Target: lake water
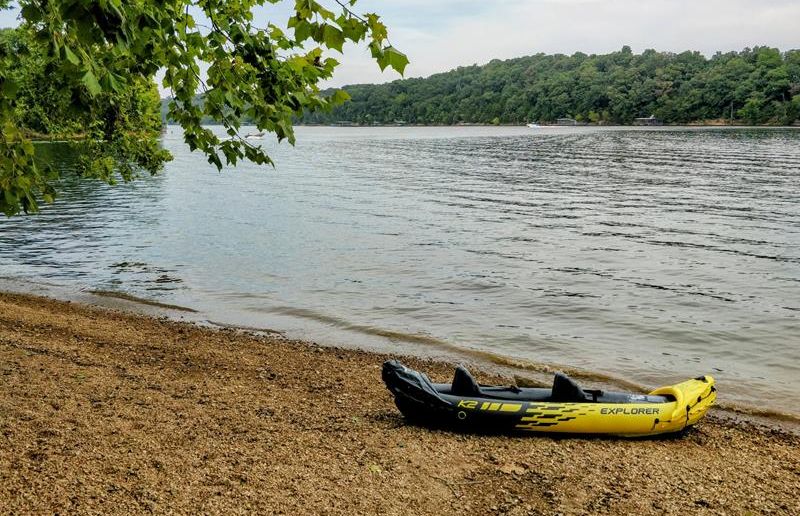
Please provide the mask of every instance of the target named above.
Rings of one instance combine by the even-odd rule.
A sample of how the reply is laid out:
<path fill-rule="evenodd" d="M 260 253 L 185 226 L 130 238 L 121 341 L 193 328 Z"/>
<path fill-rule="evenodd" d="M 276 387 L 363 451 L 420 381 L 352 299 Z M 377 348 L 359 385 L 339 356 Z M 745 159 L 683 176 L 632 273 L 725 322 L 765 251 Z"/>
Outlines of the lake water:
<path fill-rule="evenodd" d="M 800 387 L 800 131 L 768 129 L 428 128 L 298 128 L 297 147 L 265 143 L 278 165 L 273 171 L 247 164 L 221 174 L 183 146 L 175 127 L 164 136 L 164 145 L 176 156 L 162 175 L 115 187 L 65 178 L 61 199 L 38 215 L 0 220 L 0 275 L 69 289 L 116 291 L 199 310 L 198 318 L 221 323 L 279 330 L 323 343 L 421 354 L 568 366 L 656 387 L 708 372 L 718 378 L 721 401 L 800 414 L 796 393 Z"/>

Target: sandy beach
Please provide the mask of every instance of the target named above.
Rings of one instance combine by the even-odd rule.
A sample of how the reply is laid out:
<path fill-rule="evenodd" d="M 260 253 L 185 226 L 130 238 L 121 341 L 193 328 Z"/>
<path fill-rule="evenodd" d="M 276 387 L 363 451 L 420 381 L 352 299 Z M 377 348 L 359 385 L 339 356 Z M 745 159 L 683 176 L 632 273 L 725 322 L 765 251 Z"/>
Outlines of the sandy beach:
<path fill-rule="evenodd" d="M 712 413 L 683 438 L 643 440 L 464 435 L 409 426 L 402 419 L 380 379 L 380 366 L 388 355 L 325 347 L 275 336 L 257 336 L 234 330 L 215 330 L 177 322 L 29 296 L 0 293 L 0 513 L 322 514 L 800 514 L 800 437 L 781 430 L 733 420 Z M 438 382 L 450 379 L 452 365 L 403 357 L 409 365 L 425 370 Z M 483 381 L 510 381 L 478 374 Z"/>

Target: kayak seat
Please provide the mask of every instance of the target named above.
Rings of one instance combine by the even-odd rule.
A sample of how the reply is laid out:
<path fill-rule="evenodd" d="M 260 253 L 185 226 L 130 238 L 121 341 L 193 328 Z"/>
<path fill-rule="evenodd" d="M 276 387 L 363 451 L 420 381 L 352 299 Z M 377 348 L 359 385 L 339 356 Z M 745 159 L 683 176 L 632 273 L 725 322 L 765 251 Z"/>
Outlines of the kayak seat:
<path fill-rule="evenodd" d="M 460 365 L 456 367 L 451 389 L 451 394 L 459 396 L 480 396 L 480 389 L 478 384 L 466 368 Z"/>
<path fill-rule="evenodd" d="M 557 372 L 555 375 L 552 389 L 551 400 L 555 402 L 583 402 L 587 401 L 587 397 L 582 388 L 573 380 L 561 372 Z"/>

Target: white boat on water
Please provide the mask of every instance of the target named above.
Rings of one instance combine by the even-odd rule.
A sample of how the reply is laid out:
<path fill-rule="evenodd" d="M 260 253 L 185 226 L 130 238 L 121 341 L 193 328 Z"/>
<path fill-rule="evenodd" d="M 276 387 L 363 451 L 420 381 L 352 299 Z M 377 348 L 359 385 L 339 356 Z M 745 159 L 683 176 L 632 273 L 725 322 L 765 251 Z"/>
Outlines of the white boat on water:
<path fill-rule="evenodd" d="M 543 127 L 536 123 L 529 123 L 525 125 L 529 128 L 540 128 Z"/>

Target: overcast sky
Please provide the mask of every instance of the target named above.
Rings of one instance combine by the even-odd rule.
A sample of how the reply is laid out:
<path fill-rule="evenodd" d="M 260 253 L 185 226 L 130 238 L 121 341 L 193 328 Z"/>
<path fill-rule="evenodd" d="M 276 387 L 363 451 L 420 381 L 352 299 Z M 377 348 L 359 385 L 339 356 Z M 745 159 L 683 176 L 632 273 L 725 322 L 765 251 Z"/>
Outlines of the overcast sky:
<path fill-rule="evenodd" d="M 406 71 L 406 77 L 425 76 L 460 66 L 485 63 L 494 58 L 504 59 L 538 53 L 607 53 L 628 44 L 636 53 L 648 48 L 669 51 L 698 50 L 711 56 L 715 51 L 740 50 L 747 46 L 766 45 L 786 50 L 800 47 L 800 0 L 359 0 L 355 10 L 362 12 L 378 12 L 389 27 L 392 43 L 409 56 L 411 62 Z M 363 46 L 346 48 L 344 57 L 332 52 L 342 63 L 331 85 L 390 81 L 400 77 L 394 72 L 381 73 Z M 257 13 L 257 19 L 284 23 L 292 2 L 286 1 L 284 6 L 262 8 Z M 14 13 L 0 13 L 0 26 L 15 26 Z M 319 0 L 325 5 L 335 5 L 332 0 Z"/>

